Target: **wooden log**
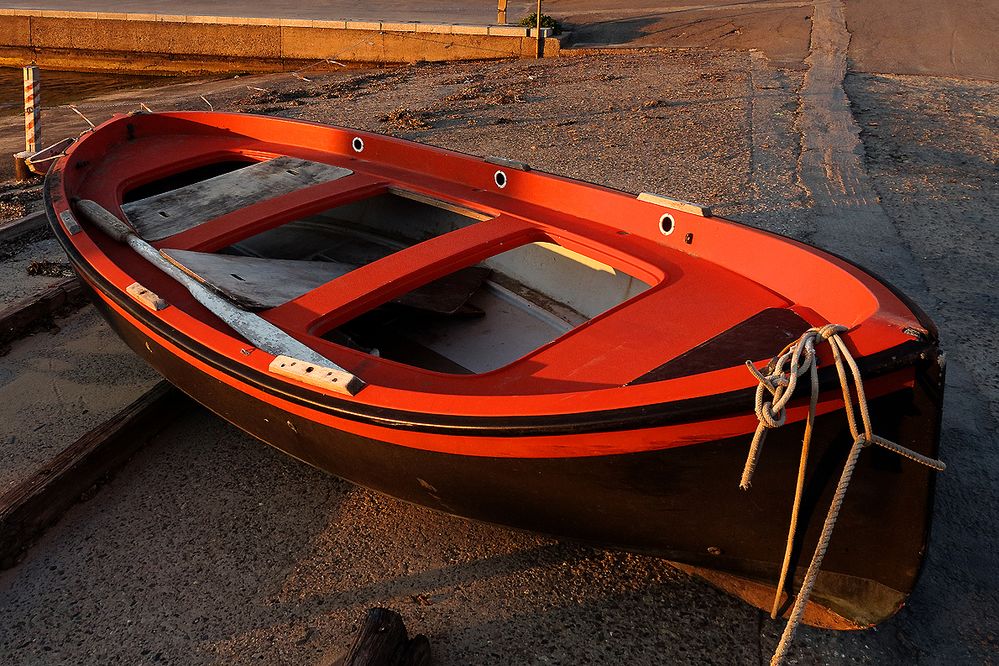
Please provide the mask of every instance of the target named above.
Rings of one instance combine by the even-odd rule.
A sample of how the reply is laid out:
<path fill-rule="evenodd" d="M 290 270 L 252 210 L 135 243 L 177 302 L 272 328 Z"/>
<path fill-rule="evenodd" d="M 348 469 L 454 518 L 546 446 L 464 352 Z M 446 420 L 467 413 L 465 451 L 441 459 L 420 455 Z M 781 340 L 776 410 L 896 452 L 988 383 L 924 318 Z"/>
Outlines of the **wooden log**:
<path fill-rule="evenodd" d="M 35 175 L 30 169 L 27 162 L 27 158 L 31 155 L 31 151 L 21 151 L 13 155 L 13 160 L 14 180 L 20 183 L 31 180 Z"/>
<path fill-rule="evenodd" d="M 67 313 L 79 308 L 87 302 L 87 296 L 78 278 L 74 277 L 65 279 L 37 293 L 0 310 L 0 346 L 28 334 L 54 315 Z"/>
<path fill-rule="evenodd" d="M 182 412 L 191 408 L 190 400 L 166 381 L 161 381 L 152 389 L 107 421 L 84 435 L 57 455 L 29 478 L 0 496 L 0 570 L 15 565 L 22 553 L 82 497 L 108 478 L 141 448 L 157 430 Z"/>
<path fill-rule="evenodd" d="M 44 211 L 38 211 L 20 218 L 0 223 L 0 243 L 4 243 L 12 241 L 38 230 L 43 229 L 47 224 L 47 218 Z"/>
<path fill-rule="evenodd" d="M 342 660 L 343 666 L 428 666 L 432 663 L 429 639 L 420 634 L 410 641 L 401 616 L 394 611 L 383 608 L 370 608 L 367 613 L 365 623 L 350 649 Z"/>

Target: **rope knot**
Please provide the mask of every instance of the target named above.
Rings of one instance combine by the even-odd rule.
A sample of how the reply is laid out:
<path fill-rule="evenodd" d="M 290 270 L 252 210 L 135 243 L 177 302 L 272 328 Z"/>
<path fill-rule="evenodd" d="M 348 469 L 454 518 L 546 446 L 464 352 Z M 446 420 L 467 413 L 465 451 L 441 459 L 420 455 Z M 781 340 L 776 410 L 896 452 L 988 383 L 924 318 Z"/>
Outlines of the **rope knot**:
<path fill-rule="evenodd" d="M 826 324 L 814 330 L 823 340 L 827 340 L 834 335 L 847 331 L 849 329 L 844 326 L 836 324 Z"/>
<path fill-rule="evenodd" d="M 763 426 L 769 429 L 777 428 L 783 425 L 786 420 L 786 410 L 782 408 L 775 410 L 772 402 L 767 402 L 763 403 L 755 413 Z"/>
<path fill-rule="evenodd" d="M 787 580 L 799 518 L 809 451 L 819 398 L 819 381 L 816 342 L 827 341 L 831 348 L 840 385 L 848 425 L 854 441 L 829 508 L 820 536 L 771 663 L 775 665 L 782 663 L 807 604 L 820 569 L 849 484 L 861 450 L 871 445 L 877 445 L 931 468 L 942 471 L 945 467 L 944 463 L 873 434 L 867 401 L 859 368 L 839 334 L 850 330 L 843 325 L 828 324 L 808 330 L 771 360 L 763 374 L 749 360 L 745 363 L 758 382 L 755 401 L 755 413 L 759 421 L 752 440 L 740 484 L 741 489 L 748 491 L 767 430 L 784 425 L 786 418 L 786 407 L 793 395 L 799 378 L 810 373 L 811 395 L 806 420 L 794 499 L 784 556 L 771 616 L 776 619 Z M 856 395 L 856 407 L 860 413 L 859 423 L 850 389 L 851 379 Z M 763 401 L 769 391 L 773 401 Z"/>

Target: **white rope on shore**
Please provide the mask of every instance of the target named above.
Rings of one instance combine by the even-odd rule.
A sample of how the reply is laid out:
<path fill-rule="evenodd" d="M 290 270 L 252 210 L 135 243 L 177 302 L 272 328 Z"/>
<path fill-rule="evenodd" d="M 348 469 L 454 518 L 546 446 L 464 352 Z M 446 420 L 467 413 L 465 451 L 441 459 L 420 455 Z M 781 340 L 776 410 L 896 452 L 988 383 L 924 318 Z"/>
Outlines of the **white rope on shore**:
<path fill-rule="evenodd" d="M 759 423 L 752 441 L 740 484 L 742 490 L 748 490 L 767 430 L 784 425 L 786 418 L 786 407 L 791 398 L 799 378 L 808 372 L 811 379 L 811 396 L 803 441 L 791 518 L 783 562 L 771 616 L 776 619 L 783 589 L 787 578 L 798 521 L 806 467 L 818 400 L 819 384 L 815 346 L 817 342 L 828 341 L 833 353 L 849 428 L 854 440 L 826 517 L 819 540 L 772 659 L 771 666 L 777 666 L 783 663 L 802 618 L 819 572 L 861 451 L 868 446 L 877 445 L 938 471 L 947 468 L 943 462 L 918 453 L 896 443 L 873 434 L 868 406 L 859 367 L 840 336 L 848 330 L 845 326 L 829 324 L 824 326 L 810 329 L 780 352 L 768 366 L 768 374 L 764 375 L 747 360 L 746 365 L 759 382 L 756 393 L 755 410 Z M 851 380 L 856 394 L 863 432 L 859 428 L 851 393 Z M 770 392 L 771 401 L 765 401 L 765 392 Z"/>
<path fill-rule="evenodd" d="M 83 119 L 90 127 L 92 129 L 96 128 L 96 125 L 86 116 L 75 106 L 75 105 L 71 104 L 67 106 L 75 113 Z"/>

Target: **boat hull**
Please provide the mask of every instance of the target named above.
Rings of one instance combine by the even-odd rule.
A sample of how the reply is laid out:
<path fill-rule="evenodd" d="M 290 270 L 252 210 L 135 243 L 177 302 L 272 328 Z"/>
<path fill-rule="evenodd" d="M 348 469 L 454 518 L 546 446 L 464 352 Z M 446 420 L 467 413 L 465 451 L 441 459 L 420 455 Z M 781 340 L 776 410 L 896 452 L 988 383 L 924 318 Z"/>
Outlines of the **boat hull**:
<path fill-rule="evenodd" d="M 86 281 L 101 314 L 130 348 L 172 383 L 212 411 L 257 438 L 306 463 L 357 484 L 412 503 L 462 517 L 625 550 L 656 555 L 686 565 L 686 569 L 757 605 L 765 604 L 776 580 L 785 543 L 802 429 L 791 426 L 770 433 L 766 454 L 748 494 L 737 487 L 749 440 L 739 437 L 628 454 L 535 458 L 464 456 L 411 447 L 392 440 L 406 431 L 403 426 L 380 439 L 331 427 L 287 406 L 278 397 L 262 400 L 235 375 L 221 381 L 180 357 L 175 340 L 155 329 L 155 317 L 126 298 L 119 298 Z M 862 456 L 805 620 L 812 625 L 843 629 L 870 627 L 897 612 L 917 580 L 928 534 L 932 504 L 933 473 L 876 447 Z M 925 455 L 936 456 L 943 377 L 936 355 L 923 353 L 926 358 L 899 373 L 914 373 L 904 388 L 870 401 L 879 432 Z M 803 575 L 851 442 L 841 411 L 818 417 L 814 434 L 812 460 L 802 511 L 804 525 L 794 553 L 796 577 Z M 641 435 L 654 440 L 655 427 Z"/>
<path fill-rule="evenodd" d="M 53 230 L 104 316 L 132 349 L 180 389 L 248 433 L 317 468 L 402 500 L 467 518 L 667 558 L 751 602 L 768 608 L 783 559 L 808 400 L 800 396 L 789 404 L 786 426 L 770 433 L 750 491 L 737 486 L 756 420 L 752 408 L 756 382 L 741 365 L 746 357 L 762 368 L 767 357 L 808 329 L 837 321 L 851 326 L 845 338 L 862 372 L 877 434 L 927 456 L 937 457 L 944 372 L 934 327 L 915 305 L 862 269 L 810 246 L 710 216 L 654 195 L 634 195 L 380 135 L 244 114 L 181 113 L 117 116 L 77 142 L 47 175 L 44 195 Z M 869 627 L 900 608 L 917 580 L 926 547 L 933 499 L 933 471 L 876 446 L 863 452 L 804 618 L 810 624 L 840 628 Z M 513 351 L 493 369 L 423 367 L 374 342 L 353 341 L 342 327 L 469 267 L 496 259 L 512 300 L 551 315 L 583 295 L 579 324 Z M 166 257 L 208 260 L 200 272 L 185 263 L 185 274 L 223 291 L 274 261 L 310 262 L 305 255 L 284 256 L 273 237 L 252 268 L 206 278 L 204 271 L 234 260 L 225 249 L 280 229 L 297 233 L 304 222 L 312 233 L 344 228 L 380 237 L 407 229 L 413 241 L 334 278 L 267 302 L 261 318 L 366 383 L 363 392 L 347 395 L 324 374 L 287 376 L 271 344 L 254 347 L 253 322 L 229 320 L 225 302 L 206 307 L 202 285 L 160 270 Z M 852 441 L 829 349 L 818 352 L 820 393 L 791 566 L 792 582 L 806 570 Z M 486 314 L 491 332 L 470 356 L 524 331 Z M 536 243 L 554 248 L 544 259 L 504 264 L 497 258 Z M 115 229 L 125 219 L 156 248 L 122 243 Z M 554 255 L 572 262 L 574 272 L 545 272 Z M 604 279 L 606 302 L 590 293 L 591 273 Z M 516 280 L 521 269 L 542 280 L 536 292 Z M 313 250 L 318 236 L 307 234 L 288 244 Z M 253 279 L 251 295 L 271 289 L 273 279 Z M 360 223 L 370 205 L 385 228 Z M 557 286 L 572 285 L 564 301 Z"/>

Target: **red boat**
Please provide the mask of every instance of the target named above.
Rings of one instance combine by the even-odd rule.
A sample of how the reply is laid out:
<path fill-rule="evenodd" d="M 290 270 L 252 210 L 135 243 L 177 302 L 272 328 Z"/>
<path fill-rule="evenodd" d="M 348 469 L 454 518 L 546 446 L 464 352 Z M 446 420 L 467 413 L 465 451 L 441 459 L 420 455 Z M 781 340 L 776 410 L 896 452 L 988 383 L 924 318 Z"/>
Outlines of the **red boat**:
<path fill-rule="evenodd" d="M 783 428 L 772 430 L 748 494 L 737 487 L 750 440 L 759 423 L 753 404 L 758 381 L 743 365 L 748 358 L 758 369 L 810 328 L 836 323 L 862 374 L 877 433 L 927 457 L 937 455 L 943 384 L 935 327 L 916 306 L 886 284 L 843 259 L 802 243 L 712 216 L 708 209 L 648 194 L 638 196 L 535 171 L 513 160 L 474 157 L 376 134 L 268 117 L 211 112 L 119 115 L 79 139 L 47 174 L 45 197 L 52 227 L 104 316 L 132 349 L 177 386 L 225 419 L 300 460 L 380 492 L 455 515 L 669 558 L 758 605 L 778 586 L 808 406 L 807 396 L 791 400 Z M 933 496 L 933 471 L 875 446 L 861 456 L 804 620 L 840 628 L 869 626 L 895 613 L 913 588 L 925 550 Z M 789 561 L 788 593 L 804 573 L 854 438 L 843 414 L 844 401 L 829 347 L 819 348 L 817 413 Z"/>

